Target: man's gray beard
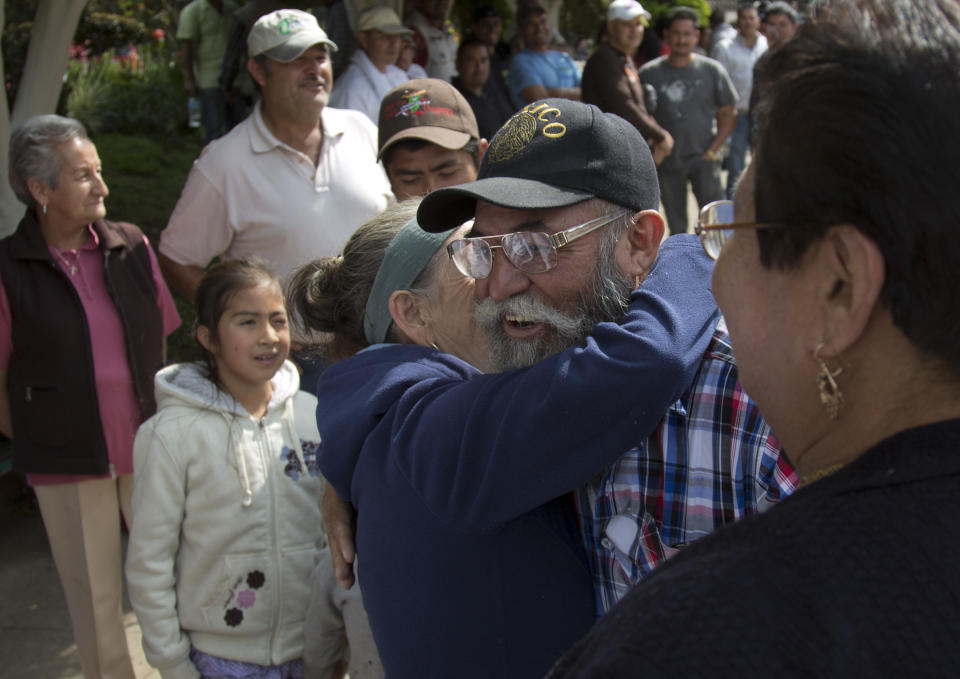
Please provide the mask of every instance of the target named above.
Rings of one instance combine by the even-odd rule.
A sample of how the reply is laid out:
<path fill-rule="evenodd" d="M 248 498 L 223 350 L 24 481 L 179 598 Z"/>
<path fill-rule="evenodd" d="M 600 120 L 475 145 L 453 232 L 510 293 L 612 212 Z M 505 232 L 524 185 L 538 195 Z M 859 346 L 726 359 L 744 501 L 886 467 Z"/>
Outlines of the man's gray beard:
<path fill-rule="evenodd" d="M 487 298 L 477 304 L 475 313 L 478 321 L 488 334 L 493 364 L 497 371 L 527 367 L 567 348 L 584 344 L 589 333 L 598 322 L 616 321 L 621 318 L 628 304 L 632 283 L 622 278 L 612 258 L 612 249 L 608 255 L 602 246 L 597 269 L 588 288 L 581 297 L 576 313 L 569 315 L 563 313 L 528 294 L 517 295 L 500 302 Z M 505 331 L 502 324 L 504 314 L 519 315 L 529 321 L 542 322 L 550 327 L 536 339 L 527 341 L 512 339 Z"/>

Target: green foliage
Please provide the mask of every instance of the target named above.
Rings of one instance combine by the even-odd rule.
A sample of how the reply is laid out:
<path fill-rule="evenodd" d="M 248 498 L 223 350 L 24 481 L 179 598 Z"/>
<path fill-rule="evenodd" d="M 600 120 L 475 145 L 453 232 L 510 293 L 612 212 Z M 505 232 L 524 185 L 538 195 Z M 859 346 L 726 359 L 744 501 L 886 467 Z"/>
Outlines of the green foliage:
<path fill-rule="evenodd" d="M 89 56 L 98 55 L 109 50 L 117 50 L 150 40 L 150 32 L 159 27 L 167 34 L 171 34 L 170 2 L 163 0 L 90 0 L 81 16 L 73 44 L 83 46 L 78 49 L 71 48 L 71 55 L 83 60 Z M 21 80 L 37 6 L 37 0 L 19 0 L 5 3 L 5 23 L 2 34 L 2 53 L 9 105 L 12 107 Z M 171 50 L 176 46 L 169 41 Z"/>
<path fill-rule="evenodd" d="M 561 32 L 572 46 L 576 46 L 576 41 L 582 38 L 596 39 L 606 16 L 606 10 L 609 4 L 609 0 L 583 0 L 579 2 L 572 2 L 568 0 L 560 11 L 560 24 L 559 28 Z M 644 8 L 648 5 L 644 3 Z"/>
<path fill-rule="evenodd" d="M 665 1 L 652 0 L 642 3 L 645 9 L 651 13 L 652 17 L 651 22 L 651 26 L 660 26 L 671 9 L 678 6 L 685 6 L 694 9 L 697 13 L 700 19 L 701 28 L 709 25 L 709 18 L 712 10 L 707 0 L 669 0 Z"/>
<path fill-rule="evenodd" d="M 87 12 L 102 12 L 121 15 L 135 20 L 143 24 L 149 29 L 160 28 L 167 29 L 170 25 L 170 13 L 173 3 L 160 0 L 89 0 L 87 7 Z M 188 0 L 181 0 L 178 5 L 185 5 Z"/>
<path fill-rule="evenodd" d="M 85 45 L 94 54 L 100 54 L 108 50 L 120 48 L 143 42 L 148 38 L 148 32 L 146 26 L 136 19 L 116 14 L 97 12 L 89 12 L 84 14 L 74 38 L 74 42 Z"/>
<path fill-rule="evenodd" d="M 67 76 L 68 95 L 66 101 L 67 115 L 81 120 L 92 133 L 113 132 L 171 134 L 185 123 L 186 104 L 181 71 L 160 46 L 149 46 L 140 51 L 138 64 L 118 62 L 109 51 L 102 58 L 86 63 L 74 61 L 70 63 Z"/>

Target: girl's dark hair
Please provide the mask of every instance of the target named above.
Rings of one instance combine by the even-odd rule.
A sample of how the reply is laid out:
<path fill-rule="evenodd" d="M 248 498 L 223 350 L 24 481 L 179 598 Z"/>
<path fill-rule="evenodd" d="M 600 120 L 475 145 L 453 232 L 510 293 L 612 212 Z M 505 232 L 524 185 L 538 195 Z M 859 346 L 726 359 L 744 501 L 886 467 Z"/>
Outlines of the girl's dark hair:
<path fill-rule="evenodd" d="M 197 329 L 201 326 L 208 328 L 212 340 L 219 344 L 217 330 L 219 321 L 234 295 L 241 291 L 266 283 L 271 283 L 281 289 L 279 281 L 264 261 L 257 258 L 251 258 L 219 262 L 206 271 L 198 285 L 196 299 L 196 317 L 194 325 L 194 337 L 197 337 Z M 201 360 L 207 370 L 209 379 L 215 383 L 220 384 L 214 355 L 197 341 Z"/>
<path fill-rule="evenodd" d="M 320 258 L 299 269 L 287 284 L 287 303 L 291 322 L 296 330 L 298 341 L 318 351 L 330 360 L 334 361 L 349 357 L 369 344 L 364 331 L 364 315 L 367 300 L 388 247 L 402 227 L 415 217 L 421 199 L 415 198 L 390 207 L 358 228 L 345 245 L 342 256 Z M 387 339 L 392 337 L 392 327 Z"/>

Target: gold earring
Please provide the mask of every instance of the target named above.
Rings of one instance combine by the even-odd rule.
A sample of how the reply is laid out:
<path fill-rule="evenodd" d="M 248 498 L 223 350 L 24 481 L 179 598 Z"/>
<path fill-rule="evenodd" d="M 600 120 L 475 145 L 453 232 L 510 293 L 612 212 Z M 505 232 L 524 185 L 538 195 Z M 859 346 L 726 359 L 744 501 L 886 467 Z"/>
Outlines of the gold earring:
<path fill-rule="evenodd" d="M 639 288 L 641 281 L 640 282 L 640 277 L 639 275 L 635 275 L 635 285 L 634 289 L 635 289 Z"/>
<path fill-rule="evenodd" d="M 839 368 L 832 373 L 819 354 L 824 345 L 822 341 L 814 350 L 813 355 L 820 365 L 820 370 L 817 377 L 817 384 L 820 400 L 826 410 L 828 417 L 832 420 L 838 419 L 839 411 L 844 402 L 843 396 L 835 379 L 842 373 L 843 369 Z"/>
<path fill-rule="evenodd" d="M 433 348 L 437 351 L 439 352 L 441 351 L 437 344 L 431 341 L 430 346 Z"/>

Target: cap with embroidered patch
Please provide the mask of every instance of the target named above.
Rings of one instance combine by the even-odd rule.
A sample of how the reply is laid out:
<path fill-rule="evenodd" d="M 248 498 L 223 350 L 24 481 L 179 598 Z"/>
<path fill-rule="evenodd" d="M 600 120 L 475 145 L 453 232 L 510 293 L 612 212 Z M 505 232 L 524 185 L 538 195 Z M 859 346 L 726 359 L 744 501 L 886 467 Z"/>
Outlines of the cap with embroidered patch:
<path fill-rule="evenodd" d="M 313 15 L 303 11 L 292 9 L 281 9 L 267 14 L 258 19 L 251 29 L 247 39 L 248 54 L 251 58 L 264 54 L 275 61 L 286 63 L 293 61 L 309 48 L 317 44 L 323 44 L 333 51 L 337 51 L 337 45 L 330 40 Z"/>
<path fill-rule="evenodd" d="M 393 144 L 403 139 L 422 139 L 452 150 L 462 149 L 471 139 L 479 139 L 478 125 L 471 106 L 453 85 L 443 80 L 428 78 L 410 80 L 389 91 L 382 100 L 378 120 L 378 159 Z"/>
<path fill-rule="evenodd" d="M 533 102 L 514 114 L 493 137 L 484 155 L 476 181 L 433 191 L 424 198 L 418 210 L 418 221 L 425 230 L 436 232 L 461 224 L 474 215 L 477 199 L 510 209 L 546 209 L 573 205 L 596 197 L 636 211 L 659 209 L 660 194 L 656 168 L 649 147 L 637 129 L 619 116 L 601 111 L 595 106 L 565 99 L 552 98 Z"/>

